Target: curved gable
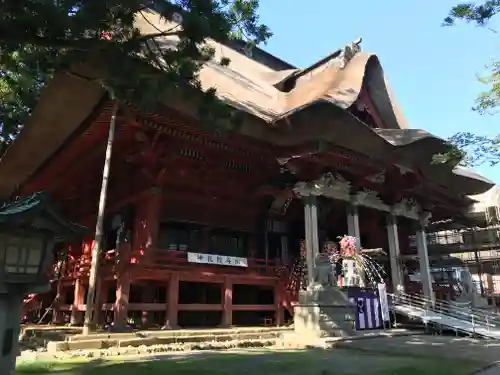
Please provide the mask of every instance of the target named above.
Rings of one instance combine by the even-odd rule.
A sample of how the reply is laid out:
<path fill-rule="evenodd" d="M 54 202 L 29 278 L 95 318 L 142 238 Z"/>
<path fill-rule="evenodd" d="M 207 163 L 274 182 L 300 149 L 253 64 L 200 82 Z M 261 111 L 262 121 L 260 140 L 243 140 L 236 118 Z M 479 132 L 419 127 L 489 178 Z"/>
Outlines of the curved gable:
<path fill-rule="evenodd" d="M 384 72 L 379 60 L 374 54 L 368 61 L 365 70 L 365 77 L 364 82 L 366 86 L 367 93 L 375 107 L 386 128 L 399 129 L 408 129 L 408 123 L 402 112 L 401 108 L 395 99 L 394 95 L 389 86 L 387 77 Z"/>

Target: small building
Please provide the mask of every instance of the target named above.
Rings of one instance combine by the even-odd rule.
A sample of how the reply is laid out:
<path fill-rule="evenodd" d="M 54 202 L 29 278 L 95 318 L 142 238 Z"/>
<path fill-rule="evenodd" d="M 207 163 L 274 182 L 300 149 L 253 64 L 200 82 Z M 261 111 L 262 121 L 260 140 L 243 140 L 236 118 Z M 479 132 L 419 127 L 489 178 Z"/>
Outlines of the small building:
<path fill-rule="evenodd" d="M 472 201 L 466 196 L 487 191 L 493 184 L 481 176 L 452 165 L 432 165 L 433 156 L 450 148 L 446 142 L 422 130 L 409 128 L 376 55 L 360 51 L 359 44 L 348 45 L 302 70 L 257 48 L 249 55 L 239 43 L 225 45 L 208 40 L 215 47 L 216 59 L 227 57 L 232 62 L 226 67 L 210 61 L 200 72 L 201 89 L 217 88 L 217 99 L 238 111 L 243 121 L 238 129 L 220 136 L 206 131 L 197 114 L 198 95 L 177 95 L 161 100 L 154 112 L 144 113 L 122 102 L 117 119 L 109 181 L 105 223 L 105 252 L 101 253 L 97 302 L 101 321 L 108 320 L 120 327 L 133 320 L 137 324 L 176 327 L 284 324 L 293 313 L 292 305 L 297 301 L 300 282 L 301 242 L 311 232 L 313 248 L 306 251 L 318 252 L 321 244 L 346 234 L 354 235 L 364 248 L 383 248 L 388 255 L 379 259 L 394 286 L 404 284 L 403 256 L 419 256 L 424 294 L 433 294 L 424 229 L 430 217 L 432 221 L 461 220 Z M 0 196 L 25 196 L 42 190 L 50 194 L 65 216 L 91 229 L 95 226 L 107 135 L 113 104 L 95 78 L 96 69 L 81 65 L 52 79 L 24 129 L 0 160 Z M 61 297 L 55 308 L 54 321 L 69 319 L 76 324 L 82 321 L 88 282 L 93 234 L 71 245 L 55 288 Z M 137 26 L 146 32 L 165 27 L 157 13 L 145 12 L 146 19 L 139 18 Z M 413 247 L 409 238 L 416 233 L 419 246 Z"/>

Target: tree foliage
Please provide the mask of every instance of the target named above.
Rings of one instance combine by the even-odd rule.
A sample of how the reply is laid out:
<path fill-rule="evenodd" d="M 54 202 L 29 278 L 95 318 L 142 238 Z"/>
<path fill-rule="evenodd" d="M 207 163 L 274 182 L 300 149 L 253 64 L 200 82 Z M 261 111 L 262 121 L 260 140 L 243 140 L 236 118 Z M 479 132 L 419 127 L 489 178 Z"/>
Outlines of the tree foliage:
<path fill-rule="evenodd" d="M 465 166 L 475 166 L 486 163 L 492 166 L 496 164 L 500 161 L 500 137 L 491 138 L 484 136 L 474 134 L 470 132 L 459 132 L 450 137 L 448 140 L 453 146 L 449 152 L 442 154 L 434 155 L 434 163 L 448 163 L 446 162 L 458 163 Z"/>
<path fill-rule="evenodd" d="M 186 84 L 197 87 L 199 83 L 197 74 L 204 63 L 213 58 L 215 52 L 202 43 L 207 37 L 223 42 L 233 39 L 241 40 L 247 43 L 249 48 L 267 40 L 271 35 L 267 27 L 259 23 L 257 12 L 259 0 L 16 0 L 0 0 L 0 115 L 0 147 L 4 147 L 16 136 L 39 97 L 41 89 L 55 72 L 67 69 L 75 63 L 85 60 L 98 59 L 106 62 L 110 69 L 100 82 L 115 98 L 141 105 L 156 103 L 159 98 Z M 169 29 L 145 35 L 133 25 L 136 17 L 145 17 L 144 12 L 149 8 L 159 12 L 163 18 L 178 23 Z M 177 36 L 179 41 L 175 49 L 161 48 L 159 39 L 166 36 Z M 156 69 L 155 73 L 142 68 L 136 61 L 141 59 Z M 212 89 L 206 95 L 214 104 Z M 219 63 L 227 64 L 227 60 Z"/>
<path fill-rule="evenodd" d="M 500 162 L 500 135 L 492 138 L 476 135 L 469 132 L 464 132 L 456 134 L 450 138 L 451 143 L 456 146 L 455 150 L 445 155 L 439 155 L 434 159 L 439 162 L 459 159 L 464 165 L 476 165 L 484 163 L 494 165 Z M 463 21 L 467 23 L 472 23 L 484 27 L 488 27 L 488 22 L 496 15 L 500 12 L 500 0 L 489 0 L 479 3 L 464 3 L 456 5 L 451 9 L 449 14 L 444 20 L 444 26 L 453 26 L 459 21 Z M 480 82 L 486 86 L 486 90 L 478 95 L 475 105 L 473 109 L 477 111 L 481 114 L 494 114 L 500 103 L 500 61 L 495 61 L 488 67 L 490 71 L 489 75 L 479 78 Z M 497 33 L 492 28 L 491 31 Z"/>

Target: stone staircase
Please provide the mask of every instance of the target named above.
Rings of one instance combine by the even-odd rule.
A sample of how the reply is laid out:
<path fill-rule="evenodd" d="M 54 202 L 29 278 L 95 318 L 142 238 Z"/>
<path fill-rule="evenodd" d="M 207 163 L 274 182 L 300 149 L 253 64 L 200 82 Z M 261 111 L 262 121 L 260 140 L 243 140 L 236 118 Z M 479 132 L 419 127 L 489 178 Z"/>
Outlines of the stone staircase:
<path fill-rule="evenodd" d="M 322 286 L 311 289 L 301 292 L 299 298 L 299 303 L 295 306 L 294 317 L 294 321 L 295 333 L 302 336 L 322 338 L 323 337 L 343 337 L 352 336 L 356 333 L 354 324 L 356 308 L 348 299 L 346 295 L 336 287 L 330 286 Z"/>
<path fill-rule="evenodd" d="M 294 329 L 289 327 L 248 327 L 224 329 L 169 330 L 154 330 L 119 333 L 96 332 L 87 336 L 81 335 L 81 329 L 61 329 L 56 327 L 40 329 L 31 327 L 24 330 L 20 341 L 26 349 L 39 350 L 45 350 L 53 353 L 68 351 L 98 351 L 112 349 L 126 349 L 144 347 L 161 347 L 162 351 L 217 349 L 225 349 L 235 347 L 261 347 L 274 345 L 284 334 Z"/>
<path fill-rule="evenodd" d="M 352 336 L 355 334 L 354 325 L 354 318 L 351 314 L 351 307 L 344 307 L 340 308 L 338 307 L 320 306 L 320 316 L 319 323 L 321 331 L 330 337 L 343 337 Z"/>

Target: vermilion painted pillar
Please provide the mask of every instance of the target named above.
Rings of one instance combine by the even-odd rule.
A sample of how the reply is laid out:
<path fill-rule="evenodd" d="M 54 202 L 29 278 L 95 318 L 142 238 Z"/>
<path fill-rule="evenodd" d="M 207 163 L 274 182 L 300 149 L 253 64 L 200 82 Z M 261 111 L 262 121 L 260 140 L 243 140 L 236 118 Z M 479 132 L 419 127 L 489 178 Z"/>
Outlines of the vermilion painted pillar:
<path fill-rule="evenodd" d="M 151 283 L 146 282 L 142 293 L 142 300 L 140 300 L 144 303 L 153 303 L 154 298 L 155 294 L 155 287 L 150 284 Z M 141 322 L 142 324 L 145 328 L 149 326 L 152 322 L 153 317 L 151 312 L 147 310 L 143 310 L 142 313 Z"/>
<path fill-rule="evenodd" d="M 57 282 L 56 296 L 56 300 L 54 301 L 52 317 L 52 322 L 56 324 L 59 323 L 64 323 L 63 321 L 63 317 L 60 310 L 60 305 L 62 304 L 64 296 L 64 288 L 62 282 L 62 278 L 60 278 Z"/>
<path fill-rule="evenodd" d="M 116 298 L 114 308 L 113 326 L 120 328 L 125 327 L 127 323 L 129 298 L 131 280 L 130 267 L 132 246 L 130 242 L 123 242 L 119 246 L 116 263 L 117 284 L 116 285 Z M 136 240 L 136 236 L 134 236 L 134 243 Z"/>
<path fill-rule="evenodd" d="M 101 278 L 97 282 L 96 294 L 95 299 L 95 312 L 96 316 L 95 321 L 99 326 L 104 322 L 104 317 L 105 313 L 102 307 L 107 297 L 107 282 Z"/>
<path fill-rule="evenodd" d="M 277 326 L 281 326 L 284 325 L 284 306 L 283 308 L 284 292 L 283 287 L 278 284 L 280 283 L 277 283 L 274 288 L 274 300 L 276 307 L 275 317 L 275 321 Z"/>
<path fill-rule="evenodd" d="M 233 306 L 232 302 L 233 296 L 233 281 L 229 278 L 225 278 L 222 290 L 223 303 L 222 324 L 220 324 L 224 327 L 228 327 L 232 326 L 232 320 Z"/>
<path fill-rule="evenodd" d="M 79 277 L 75 280 L 74 299 L 70 322 L 71 325 L 77 325 L 82 324 L 83 316 L 83 312 L 79 311 L 79 306 L 84 305 L 85 291 L 82 281 Z"/>
<path fill-rule="evenodd" d="M 178 315 L 179 305 L 178 301 L 179 299 L 179 278 L 178 274 L 172 274 L 170 278 L 168 286 L 167 305 L 167 311 L 165 324 L 164 329 L 178 329 Z"/>
<path fill-rule="evenodd" d="M 155 252 L 157 251 L 158 245 L 160 220 L 162 213 L 162 192 L 161 188 L 153 187 L 145 200 L 141 209 L 143 220 L 142 219 L 141 231 L 143 232 L 141 236 L 143 243 L 141 247 L 144 251 L 144 259 L 149 263 L 154 263 Z"/>
<path fill-rule="evenodd" d="M 127 323 L 129 298 L 131 279 L 129 270 L 119 273 L 117 280 L 116 300 L 114 308 L 114 327 L 125 327 Z"/>

